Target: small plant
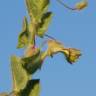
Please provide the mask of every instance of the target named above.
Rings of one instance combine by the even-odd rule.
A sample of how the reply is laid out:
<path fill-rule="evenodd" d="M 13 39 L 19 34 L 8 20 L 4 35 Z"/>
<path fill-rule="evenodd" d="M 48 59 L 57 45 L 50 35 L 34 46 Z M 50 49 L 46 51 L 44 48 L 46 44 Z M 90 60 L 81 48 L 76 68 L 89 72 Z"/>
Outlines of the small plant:
<path fill-rule="evenodd" d="M 51 21 L 53 14 L 51 11 L 48 11 L 49 4 L 50 4 L 49 0 L 26 0 L 27 9 L 29 14 L 30 20 L 28 23 L 28 18 L 25 16 L 23 20 L 23 25 L 21 33 L 19 35 L 18 39 L 18 43 L 17 48 L 24 48 L 25 50 L 25 51 L 22 57 L 18 57 L 14 55 L 14 56 L 11 57 L 11 65 L 13 81 L 13 88 L 12 92 L 8 94 L 6 93 L 4 93 L 0 94 L 0 96 L 39 96 L 40 90 L 40 80 L 38 79 L 32 79 L 32 75 L 38 70 L 40 70 L 44 61 L 46 57 L 50 56 L 52 57 L 59 52 L 63 53 L 67 61 L 71 64 L 73 64 L 78 59 L 81 54 L 79 50 L 74 48 L 67 48 L 64 46 L 58 41 L 52 37 L 46 34 L 46 32 Z M 71 8 L 65 4 L 60 0 L 56 0 L 65 7 L 71 10 L 80 10 L 87 6 L 87 2 L 82 2 L 77 4 L 75 8 Z M 48 40 L 46 40 L 43 42 L 42 42 L 40 46 L 38 45 L 40 47 L 37 47 L 36 38 L 40 37 L 41 38 L 43 39 L 44 36 L 47 36 L 48 38 Z M 48 46 L 48 47 L 44 52 L 42 49 L 45 44 L 49 45 Z"/>

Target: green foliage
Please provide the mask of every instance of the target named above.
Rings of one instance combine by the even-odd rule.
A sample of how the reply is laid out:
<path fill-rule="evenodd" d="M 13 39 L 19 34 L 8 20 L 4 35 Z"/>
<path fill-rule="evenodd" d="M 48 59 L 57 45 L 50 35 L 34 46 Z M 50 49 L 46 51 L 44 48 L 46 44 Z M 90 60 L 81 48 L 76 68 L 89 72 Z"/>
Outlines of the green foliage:
<path fill-rule="evenodd" d="M 49 0 L 26 0 L 27 7 L 30 18 L 34 19 L 36 22 L 40 22 L 42 17 L 44 13 L 48 10 Z"/>
<path fill-rule="evenodd" d="M 44 14 L 41 20 L 41 24 L 40 22 L 38 25 L 37 35 L 40 37 L 43 37 L 44 36 L 46 31 L 47 31 L 49 25 L 52 18 L 52 12 L 48 12 Z"/>
<path fill-rule="evenodd" d="M 22 62 L 24 67 L 27 71 L 29 74 L 33 74 L 35 72 L 39 69 L 40 69 L 43 61 L 42 62 L 41 55 L 42 54 L 39 49 L 36 53 L 29 57 L 26 57 L 22 58 Z"/>
<path fill-rule="evenodd" d="M 19 94 L 19 96 L 40 96 L 39 92 L 40 94 L 40 84 L 39 79 L 35 79 L 37 80 L 30 80 L 25 88 L 26 89 L 21 90 Z"/>
<path fill-rule="evenodd" d="M 41 96 L 39 95 L 40 91 L 40 82 L 37 78 L 37 80 L 32 79 L 32 77 L 31 77 L 36 71 L 42 67 L 43 62 L 47 56 L 49 56 L 54 57 L 52 56 L 60 52 L 64 54 L 65 58 L 68 62 L 72 64 L 72 63 L 76 62 L 80 55 L 81 55 L 80 50 L 73 48 L 67 48 L 61 44 L 61 43 L 54 39 L 53 41 L 52 38 L 46 41 L 44 41 L 45 43 L 40 45 L 42 45 L 42 46 L 37 47 L 36 44 L 36 36 L 43 37 L 49 35 L 45 35 L 45 33 L 47 30 L 52 18 L 53 13 L 48 11 L 48 7 L 50 2 L 48 1 L 50 0 L 26 0 L 27 10 L 28 8 L 28 13 L 30 17 L 30 22 L 27 21 L 28 18 L 26 17 L 24 17 L 22 29 L 21 33 L 19 35 L 18 39 L 18 43 L 17 48 L 24 48 L 26 49 L 24 53 L 25 53 L 24 55 L 20 57 L 14 56 L 11 57 L 11 65 L 13 81 L 13 90 L 10 95 L 8 95 L 5 93 L 0 94 L 0 96 L 36 96 Z M 75 9 L 80 10 L 87 6 L 87 4 L 86 2 L 82 2 L 82 3 L 77 4 Z M 44 46 L 47 42 L 48 46 L 47 50 L 43 51 L 42 50 L 43 44 Z M 74 8 L 73 9 L 69 7 L 64 4 L 63 5 L 67 8 L 73 10 Z M 62 4 L 63 3 L 59 0 L 58 0 L 60 4 L 61 3 Z"/>
<path fill-rule="evenodd" d="M 14 89 L 13 90 L 18 92 L 19 91 L 25 87 L 27 83 L 29 78 L 27 73 L 26 70 L 25 71 L 22 65 L 21 60 L 19 57 L 13 56 L 11 58 L 11 66 L 12 70 L 13 82 L 13 87 Z"/>
<path fill-rule="evenodd" d="M 25 17 L 24 16 L 23 24 L 22 28 L 23 26 L 22 31 L 19 35 L 18 39 L 18 43 L 17 48 L 21 48 L 25 47 L 28 43 L 29 34 L 28 25 L 27 18 Z"/>
<path fill-rule="evenodd" d="M 48 28 L 48 26 L 51 20 L 52 16 L 52 12 L 47 12 L 49 4 L 49 0 L 38 0 L 40 1 L 36 0 L 26 0 L 26 4 L 27 4 L 28 11 L 30 18 L 30 23 L 27 22 L 27 18 L 25 17 L 23 21 L 23 26 L 22 31 L 19 36 L 18 41 L 17 49 L 18 48 L 22 48 L 26 46 L 30 43 L 33 44 L 35 43 L 34 38 L 35 40 L 35 35 L 40 36 L 38 37 L 43 37 Z"/>

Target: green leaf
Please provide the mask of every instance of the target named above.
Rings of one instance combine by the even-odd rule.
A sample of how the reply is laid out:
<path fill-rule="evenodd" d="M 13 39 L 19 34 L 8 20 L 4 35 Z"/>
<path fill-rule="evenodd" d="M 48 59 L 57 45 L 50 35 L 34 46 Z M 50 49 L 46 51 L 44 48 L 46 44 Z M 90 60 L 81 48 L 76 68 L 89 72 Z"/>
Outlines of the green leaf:
<path fill-rule="evenodd" d="M 28 25 L 27 19 L 28 18 L 24 17 L 23 24 L 22 32 L 20 33 L 18 39 L 18 43 L 17 48 L 21 48 L 25 47 L 28 43 L 29 34 Z"/>
<path fill-rule="evenodd" d="M 21 60 L 19 57 L 13 56 L 11 58 L 11 65 L 12 71 L 13 81 L 13 85 L 14 89 L 13 90 L 18 92 L 19 91 L 25 87 L 29 78 L 27 73 L 25 69 L 24 69 L 22 65 Z"/>
<path fill-rule="evenodd" d="M 21 91 L 19 96 L 40 96 L 40 82 L 37 78 L 37 80 L 30 80 L 24 90 Z"/>
<path fill-rule="evenodd" d="M 26 0 L 26 3 L 29 15 L 30 15 L 30 18 L 34 19 L 38 21 L 39 21 L 44 13 L 48 10 L 49 0 Z"/>
<path fill-rule="evenodd" d="M 35 81 L 37 80 L 32 80 L 33 85 L 33 89 L 31 91 L 29 96 L 41 96 L 39 95 L 40 93 L 40 85 L 39 80 Z"/>
<path fill-rule="evenodd" d="M 37 34 L 39 37 L 43 37 L 48 28 L 50 22 L 52 18 L 52 13 L 50 12 L 46 12 L 48 13 L 44 14 L 41 20 L 41 24 L 40 22 L 38 29 Z"/>
<path fill-rule="evenodd" d="M 29 74 L 33 74 L 34 73 L 39 69 L 41 68 L 42 62 L 43 62 L 41 58 L 41 54 L 40 50 L 37 49 L 37 51 L 34 51 L 33 55 L 29 57 L 23 57 L 22 59 L 23 65 L 26 70 Z"/>
<path fill-rule="evenodd" d="M 60 52 L 64 54 L 66 58 L 67 61 L 72 64 L 72 63 L 76 62 L 79 57 L 80 56 L 81 56 L 80 50 L 73 48 L 65 48 L 61 43 L 54 40 L 48 40 L 48 47 L 47 51 L 44 52 L 42 56 L 42 59 L 44 59 L 48 56 L 52 56 L 51 57 L 55 54 L 59 53 Z"/>

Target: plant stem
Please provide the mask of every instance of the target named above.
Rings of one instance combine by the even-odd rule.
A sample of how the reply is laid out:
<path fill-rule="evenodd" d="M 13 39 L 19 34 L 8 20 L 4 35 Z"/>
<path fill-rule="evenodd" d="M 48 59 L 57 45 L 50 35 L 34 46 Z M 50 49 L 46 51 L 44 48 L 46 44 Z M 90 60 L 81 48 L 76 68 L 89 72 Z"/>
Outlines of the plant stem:
<path fill-rule="evenodd" d="M 64 3 L 60 0 L 57 0 L 58 3 L 62 5 L 66 8 L 70 10 L 76 10 L 76 8 L 69 7 L 68 5 Z"/>
<path fill-rule="evenodd" d="M 56 41 L 56 39 L 54 37 L 50 36 L 47 34 L 45 34 L 45 36 L 51 39 Z"/>
<path fill-rule="evenodd" d="M 30 42 L 29 43 L 34 46 L 36 45 L 35 39 L 36 31 L 36 25 L 35 21 L 32 21 L 29 26 L 30 38 Z"/>

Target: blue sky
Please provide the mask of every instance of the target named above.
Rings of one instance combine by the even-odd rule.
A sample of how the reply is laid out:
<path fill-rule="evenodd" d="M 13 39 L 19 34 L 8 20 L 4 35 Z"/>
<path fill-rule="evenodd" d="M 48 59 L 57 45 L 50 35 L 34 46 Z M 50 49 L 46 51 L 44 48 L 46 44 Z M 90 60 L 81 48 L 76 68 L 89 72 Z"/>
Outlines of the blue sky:
<path fill-rule="evenodd" d="M 96 46 L 95 42 L 96 38 L 96 0 L 89 0 L 89 6 L 85 9 L 83 11 L 77 12 L 70 11 L 66 9 L 61 5 L 56 2 L 56 0 L 51 0 L 50 10 L 54 13 L 54 15 L 50 27 L 49 25 L 48 33 L 60 41 L 67 47 L 71 47 L 80 49 L 82 53 L 82 55 L 78 61 L 73 65 L 68 64 L 68 62 L 67 62 L 62 54 L 59 54 L 55 55 L 53 59 L 49 58 L 46 59 L 42 68 L 42 70 L 34 75 L 34 78 L 40 78 L 41 80 L 41 96 L 96 96 Z M 21 29 L 23 16 L 26 16 L 27 12 L 26 12 L 24 0 L 1 0 L 0 7 L 0 58 L 0 92 L 5 91 L 10 91 L 11 89 L 12 84 L 10 66 L 10 56 L 13 54 L 20 55 L 23 53 L 22 50 L 17 50 L 16 47 L 18 35 Z M 71 0 L 73 1 L 67 0 L 61 0 L 64 1 L 71 6 L 72 6 L 77 2 L 81 0 Z"/>

